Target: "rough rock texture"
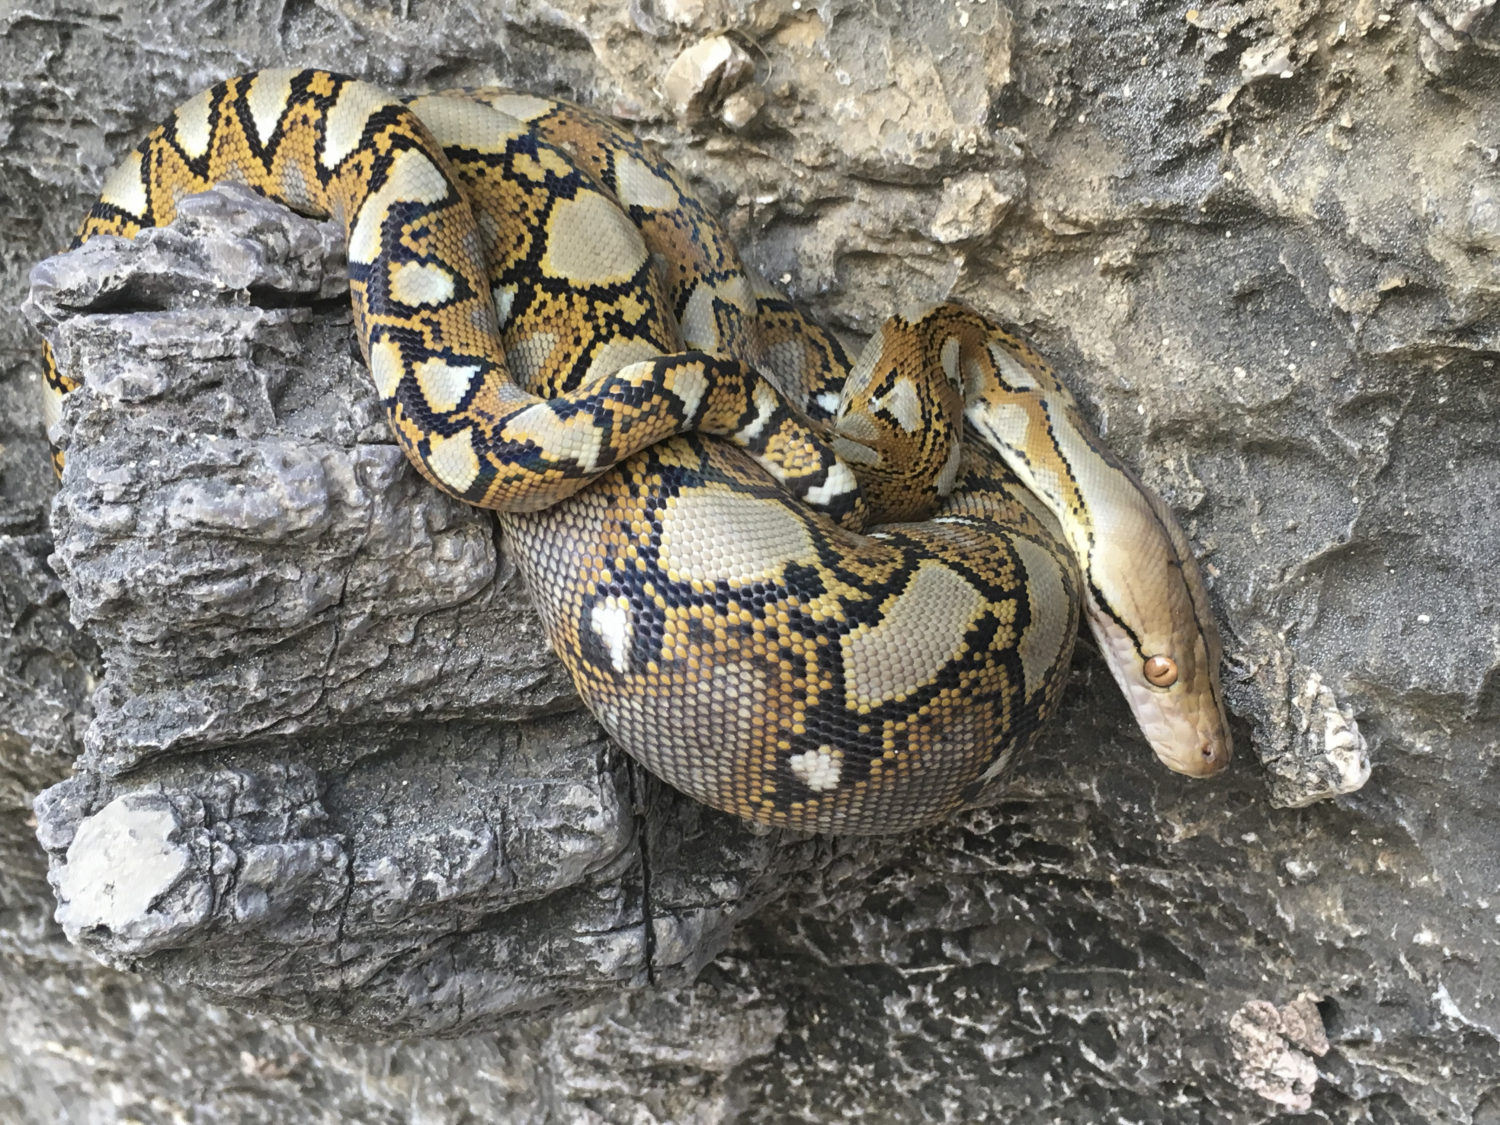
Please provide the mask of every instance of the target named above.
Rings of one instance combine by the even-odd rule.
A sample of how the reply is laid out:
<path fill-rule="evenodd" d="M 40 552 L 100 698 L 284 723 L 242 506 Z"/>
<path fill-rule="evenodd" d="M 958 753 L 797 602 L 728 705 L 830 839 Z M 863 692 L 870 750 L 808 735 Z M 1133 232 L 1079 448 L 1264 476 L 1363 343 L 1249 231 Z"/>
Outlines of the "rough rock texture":
<path fill-rule="evenodd" d="M 398 463 L 349 347 L 336 240 L 325 227 L 219 192 L 134 249 L 100 243 L 38 272 L 35 309 L 63 346 L 91 380 L 69 409 L 74 461 L 57 491 L 34 410 L 36 335 L 17 315 L 0 327 L 0 1062 L 0 1120 L 393 1121 L 1245 1121 L 1500 1122 L 1500 608 L 1500 399 L 1492 369 L 1500 341 L 1500 20 L 1492 0 L 1271 0 L 1202 6 L 1006 3 L 520 3 L 488 25 L 463 6 L 147 2 L 81 10 L 48 2 L 0 14 L 0 275 L 14 309 L 33 263 L 61 245 L 114 158 L 182 98 L 224 74 L 261 65 L 322 63 L 406 90 L 495 81 L 569 95 L 636 120 L 702 185 L 756 265 L 853 337 L 894 311 L 952 293 L 1025 327 L 1070 373 L 1115 447 L 1174 503 L 1206 558 L 1227 635 L 1240 756 L 1229 777 L 1195 785 L 1154 765 L 1097 660 L 1081 655 L 1068 709 L 1001 805 L 909 839 L 851 842 L 758 836 L 663 791 L 610 748 L 571 697 L 487 521 L 441 499 Z M 386 1044 L 380 1035 L 477 1033 Z"/>

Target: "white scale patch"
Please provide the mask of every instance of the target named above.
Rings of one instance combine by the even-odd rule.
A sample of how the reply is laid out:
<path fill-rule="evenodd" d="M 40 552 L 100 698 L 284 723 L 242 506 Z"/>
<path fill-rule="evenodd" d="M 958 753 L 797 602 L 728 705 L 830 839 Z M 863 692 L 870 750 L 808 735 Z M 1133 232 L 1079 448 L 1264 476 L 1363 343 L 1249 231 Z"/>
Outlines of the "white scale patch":
<path fill-rule="evenodd" d="M 879 403 L 879 407 L 892 416 L 907 433 L 915 433 L 922 426 L 921 406 L 919 394 L 914 384 L 909 378 L 901 377 L 896 380 L 890 391 Z M 872 399 L 872 406 L 877 404 Z"/>
<path fill-rule="evenodd" d="M 1098 564 L 1100 550 L 1111 555 L 1124 548 L 1137 557 L 1158 539 L 1160 527 L 1149 501 L 1128 475 L 1101 458 L 1087 437 L 1063 416 L 1054 419 L 1054 435 L 1061 459 L 1075 470 L 1071 481 L 1077 489 L 1087 524 L 1094 533 L 1094 550 L 1087 565 L 1092 568 Z M 1085 528 L 1076 521 L 1058 516 L 1078 550 L 1085 550 L 1088 539 Z M 1036 490 L 1055 509 L 1057 505 L 1045 490 L 1049 483 L 1056 489 L 1056 473 L 1049 473 L 1050 481 L 1040 481 Z M 1117 558 L 1110 560 L 1109 569 L 1118 572 L 1125 569 L 1139 573 L 1139 568 Z M 1095 581 L 1106 581 L 1095 571 Z M 1127 577 L 1127 585 L 1136 584 Z"/>
<path fill-rule="evenodd" d="M 712 488 L 681 493 L 660 514 L 662 529 L 660 554 L 663 567 L 678 581 L 744 585 L 763 580 L 774 580 L 786 565 L 815 557 L 813 541 L 804 522 L 789 510 L 741 494 Z"/>
<path fill-rule="evenodd" d="M 877 447 L 881 442 L 885 434 L 885 428 L 866 413 L 864 409 L 852 409 L 840 415 L 835 424 L 835 432 L 840 436 L 871 447 Z"/>
<path fill-rule="evenodd" d="M 387 96 L 374 87 L 362 82 L 354 82 L 343 86 L 336 102 L 326 113 L 323 150 L 321 160 L 324 167 L 333 170 L 360 145 L 365 125 L 374 109 L 389 102 Z"/>
<path fill-rule="evenodd" d="M 1013 403 L 994 404 L 980 401 L 974 404 L 966 412 L 977 428 L 988 435 L 1004 449 L 1013 449 L 1024 451 L 1029 427 L 1029 417 L 1024 409 Z"/>
<path fill-rule="evenodd" d="M 581 285 L 608 285 L 629 281 L 647 260 L 648 253 L 639 231 L 624 213 L 604 195 L 590 191 L 555 204 L 548 227 L 547 249 L 540 266 L 547 275 Z"/>
<path fill-rule="evenodd" d="M 816 403 L 830 416 L 836 415 L 841 404 L 840 394 L 830 391 L 824 391 L 815 396 Z"/>
<path fill-rule="evenodd" d="M 843 395 L 844 401 L 851 401 L 861 395 L 868 387 L 885 352 L 884 334 L 882 333 L 871 338 L 865 345 L 845 381 Z"/>
<path fill-rule="evenodd" d="M 479 459 L 473 444 L 473 427 L 466 427 L 450 437 L 434 435 L 429 438 L 429 452 L 426 463 L 440 481 L 459 492 L 466 491 L 478 476 L 480 467 Z"/>
<path fill-rule="evenodd" d="M 518 294 L 518 289 L 514 286 L 505 286 L 492 288 L 492 298 L 496 311 L 498 327 L 503 329 L 509 322 L 515 299 Z"/>
<path fill-rule="evenodd" d="M 992 781 L 1004 773 L 1013 759 L 1016 747 L 1012 744 L 1006 748 L 986 770 L 980 775 L 979 782 L 983 784 Z"/>
<path fill-rule="evenodd" d="M 192 159 L 200 158 L 207 153 L 211 139 L 210 117 L 211 101 L 211 90 L 204 90 L 179 107 L 174 114 L 174 136 L 181 149 Z"/>
<path fill-rule="evenodd" d="M 693 417 L 708 390 L 708 382 L 700 364 L 681 365 L 673 371 L 670 390 L 679 400 L 687 417 Z"/>
<path fill-rule="evenodd" d="M 824 483 L 809 490 L 804 494 L 807 502 L 814 505 L 826 507 L 834 498 L 854 491 L 857 487 L 857 482 L 851 470 L 840 461 L 830 469 Z"/>
<path fill-rule="evenodd" d="M 439 306 L 451 300 L 455 291 L 454 277 L 447 270 L 433 263 L 422 263 L 406 261 L 393 266 L 390 271 L 390 294 L 397 301 L 410 307 Z"/>
<path fill-rule="evenodd" d="M 959 358 L 961 347 L 961 341 L 956 337 L 950 337 L 944 341 L 940 351 L 940 362 L 945 375 L 950 383 L 962 390 L 963 386 L 959 368 Z"/>
<path fill-rule="evenodd" d="M 881 464 L 881 457 L 877 451 L 868 446 L 836 434 L 830 440 L 830 444 L 838 456 L 843 460 L 855 465 L 867 466 Z"/>
<path fill-rule="evenodd" d="M 324 190 L 321 184 L 310 185 L 305 171 L 295 162 L 282 162 L 280 181 L 280 188 L 285 198 L 297 208 L 317 207 L 321 211 L 324 198 Z"/>
<path fill-rule="evenodd" d="M 959 389 L 967 399 L 970 390 L 980 388 L 985 379 L 985 373 L 977 360 L 970 354 L 963 359 L 962 366 L 965 382 Z"/>
<path fill-rule="evenodd" d="M 1011 541 L 1025 568 L 1027 576 L 1026 590 L 1030 608 L 1031 623 L 1020 639 L 1018 647 L 1024 676 L 1026 697 L 1030 699 L 1046 682 L 1069 638 L 1066 631 L 1070 616 L 1066 589 L 1057 562 L 1048 552 L 1028 539 L 1016 535 Z"/>
<path fill-rule="evenodd" d="M 550 112 L 554 107 L 553 103 L 541 98 L 529 95 L 516 93 L 508 93 L 487 99 L 487 103 L 496 110 L 524 122 L 529 122 Z"/>
<path fill-rule="evenodd" d="M 805 369 L 809 358 L 809 349 L 798 341 L 790 339 L 782 339 L 770 343 L 760 341 L 755 363 L 769 374 L 777 386 L 788 388 L 804 388 L 807 393 L 811 393 L 811 384 L 817 382 L 817 378 L 809 379 Z M 833 407 L 829 409 L 830 415 L 837 406 L 838 400 L 835 394 Z"/>
<path fill-rule="evenodd" d="M 618 197 L 625 206 L 638 206 L 652 210 L 665 210 L 677 207 L 680 201 L 678 194 L 671 182 L 634 156 L 624 155 L 617 159 L 615 167 Z"/>
<path fill-rule="evenodd" d="M 966 632 L 986 605 L 983 595 L 959 574 L 938 562 L 923 562 L 910 579 L 904 591 L 884 604 L 880 623 L 849 634 L 841 641 L 849 706 L 875 705 L 903 697 L 929 682 L 957 654 Z"/>
<path fill-rule="evenodd" d="M 52 437 L 61 418 L 64 395 L 55 389 L 51 384 L 44 381 L 42 388 L 42 412 L 45 432 Z"/>
<path fill-rule="evenodd" d="M 1015 403 L 986 403 L 980 400 L 968 409 L 967 416 L 991 442 L 1027 488 L 1056 519 L 1080 559 L 1088 559 L 1090 525 L 1098 530 L 1115 515 L 1137 512 L 1139 493 L 1124 475 L 1108 467 L 1074 429 L 1058 420 L 1047 443 L 1057 455 L 1043 448 L 1040 459 L 1032 457 L 1027 450 L 1030 419 L 1025 409 Z M 1073 511 L 1070 484 L 1077 484 L 1085 511 L 1081 514 Z M 1067 465 L 1073 466 L 1078 475 L 1064 480 Z"/>
<path fill-rule="evenodd" d="M 439 143 L 445 147 L 458 146 L 486 152 L 500 152 L 511 138 L 521 135 L 526 129 L 524 123 L 510 114 L 481 104 L 453 98 L 431 96 L 416 99 L 409 104 Z"/>
<path fill-rule="evenodd" d="M 505 361 L 513 379 L 523 387 L 530 387 L 540 374 L 561 342 L 558 334 L 534 329 L 522 336 L 516 337 L 506 350 Z"/>
<path fill-rule="evenodd" d="M 758 439 L 779 405 L 778 397 L 769 385 L 757 382 L 753 393 L 757 410 L 756 418 L 741 430 L 741 436 L 752 441 Z"/>
<path fill-rule="evenodd" d="M 415 374 L 420 389 L 429 406 L 437 413 L 445 413 L 455 409 L 467 393 L 473 379 L 481 369 L 476 365 L 457 366 L 436 358 L 430 358 L 416 365 Z"/>
<path fill-rule="evenodd" d="M 1040 389 L 1035 377 L 1001 345 L 992 341 L 988 346 L 989 353 L 1006 385 L 1016 390 L 1036 390 Z"/>
<path fill-rule="evenodd" d="M 842 760 L 829 746 L 825 745 L 814 750 L 791 756 L 788 760 L 788 765 L 794 775 L 811 790 L 820 793 L 835 789 L 839 784 L 842 768 Z"/>
<path fill-rule="evenodd" d="M 596 349 L 583 381 L 583 386 L 594 386 L 627 367 L 639 363 L 648 363 L 661 355 L 661 349 L 644 340 L 638 339 L 612 339 L 605 342 Z"/>
<path fill-rule="evenodd" d="M 349 237 L 348 257 L 351 262 L 371 265 L 379 254 L 382 223 L 391 205 L 397 202 L 438 203 L 448 195 L 449 185 L 440 171 L 424 154 L 411 150 L 403 150 L 394 157 L 388 178 L 383 186 L 365 199 Z"/>
<path fill-rule="evenodd" d="M 278 69 L 258 72 L 246 95 L 246 100 L 258 141 L 263 145 L 268 142 L 291 96 L 291 81 L 297 71 Z"/>
<path fill-rule="evenodd" d="M 101 201 L 137 218 L 145 218 L 148 203 L 146 189 L 143 180 L 140 153 L 132 152 L 113 171 L 104 184 L 100 195 Z"/>
<path fill-rule="evenodd" d="M 1040 497 L 1059 520 L 1065 520 L 1062 480 L 1058 470 L 1034 462 L 1026 451 L 1030 419 L 1025 409 L 1013 403 L 992 404 L 979 401 L 969 408 L 967 415 L 977 428 L 990 439 L 1005 460 L 1033 493 Z"/>
<path fill-rule="evenodd" d="M 602 445 L 602 433 L 590 415 L 579 413 L 566 420 L 557 415 L 549 401 L 541 401 L 515 415 L 504 428 L 503 436 L 508 440 L 529 440 L 538 446 L 549 460 L 572 461 L 586 472 L 594 470 Z"/>
<path fill-rule="evenodd" d="M 612 667 L 619 673 L 626 673 L 629 669 L 628 655 L 631 629 L 628 606 L 622 601 L 614 603 L 602 602 L 593 605 L 590 614 L 590 627 L 604 644 L 609 654 Z"/>
<path fill-rule="evenodd" d="M 372 375 L 379 394 L 384 401 L 393 397 L 404 371 L 404 366 L 398 345 L 387 337 L 375 343 L 370 350 L 369 363 Z"/>
<path fill-rule="evenodd" d="M 938 475 L 935 482 L 937 494 L 941 496 L 946 496 L 952 491 L 962 464 L 963 454 L 963 446 L 961 441 L 954 441 L 944 466 Z"/>
<path fill-rule="evenodd" d="M 753 315 L 755 303 L 753 293 L 747 279 L 740 275 L 717 286 L 702 284 L 695 287 L 680 318 L 680 327 L 685 343 L 689 348 L 711 352 L 721 351 L 722 347 L 715 310 L 716 301 L 738 308 L 746 317 Z"/>

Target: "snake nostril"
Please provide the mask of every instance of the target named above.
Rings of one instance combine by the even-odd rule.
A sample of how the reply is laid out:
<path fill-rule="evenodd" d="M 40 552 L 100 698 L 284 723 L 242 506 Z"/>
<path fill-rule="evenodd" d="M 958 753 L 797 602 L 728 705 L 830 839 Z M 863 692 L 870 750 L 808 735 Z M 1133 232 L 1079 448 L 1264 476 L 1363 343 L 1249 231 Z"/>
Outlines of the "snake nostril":
<path fill-rule="evenodd" d="M 1212 741 L 1206 741 L 1200 747 L 1199 753 L 1201 762 L 1202 777 L 1218 773 L 1228 765 L 1229 755 L 1227 748 Z"/>

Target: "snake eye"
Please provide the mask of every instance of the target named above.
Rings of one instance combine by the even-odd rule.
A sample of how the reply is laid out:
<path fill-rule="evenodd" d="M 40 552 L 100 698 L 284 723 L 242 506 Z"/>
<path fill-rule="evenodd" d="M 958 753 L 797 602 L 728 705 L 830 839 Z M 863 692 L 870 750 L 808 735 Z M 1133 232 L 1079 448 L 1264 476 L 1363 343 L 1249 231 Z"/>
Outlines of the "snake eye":
<path fill-rule="evenodd" d="M 1165 688 L 1172 686 L 1177 680 L 1179 674 L 1177 663 L 1171 658 L 1164 655 L 1153 655 L 1145 660 L 1143 667 L 1143 672 L 1146 679 L 1155 686 Z"/>

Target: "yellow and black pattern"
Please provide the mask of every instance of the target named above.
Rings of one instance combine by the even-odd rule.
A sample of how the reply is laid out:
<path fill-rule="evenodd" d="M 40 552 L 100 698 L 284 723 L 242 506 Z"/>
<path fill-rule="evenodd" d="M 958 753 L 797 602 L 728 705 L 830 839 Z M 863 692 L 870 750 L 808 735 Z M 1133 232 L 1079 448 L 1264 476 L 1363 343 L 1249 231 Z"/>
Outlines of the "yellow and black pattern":
<path fill-rule="evenodd" d="M 776 390 L 737 357 L 657 347 L 639 361 L 596 368 L 595 381 L 547 399 L 528 392 L 511 376 L 490 289 L 484 235 L 438 144 L 412 108 L 372 86 L 321 71 L 263 71 L 219 84 L 185 103 L 114 172 L 79 233 L 79 242 L 100 233 L 125 235 L 172 220 L 178 199 L 220 182 L 240 182 L 305 213 L 338 217 L 348 232 L 349 280 L 357 334 L 397 439 L 427 479 L 460 499 L 499 510 L 540 508 L 566 496 L 631 453 L 676 433 L 696 431 L 734 439 L 761 399 Z M 605 213 L 597 190 L 577 191 L 578 175 L 524 128 L 496 134 L 497 114 L 451 102 L 461 111 L 440 122 L 463 152 L 482 134 L 528 203 L 520 218 L 542 218 L 534 266 L 541 277 L 644 289 L 639 277 L 650 265 L 640 239 L 595 238 Z M 778 429 L 790 451 L 785 461 L 766 460 L 790 485 L 837 517 L 848 517 L 858 497 L 850 475 L 790 413 Z M 647 319 L 653 311 L 626 296 L 614 323 Z M 66 392 L 66 380 L 49 372 L 48 384 Z M 559 334 L 577 336 L 570 323 Z"/>
<path fill-rule="evenodd" d="M 971 801 L 1005 769 L 1057 703 L 1077 624 L 1077 571 L 1042 524 L 993 483 L 992 466 L 977 458 L 955 501 L 929 522 L 883 527 L 863 536 L 831 527 L 770 483 L 741 452 L 716 442 L 685 437 L 654 447 L 551 512 L 506 516 L 507 541 L 517 553 L 555 645 L 603 724 L 656 774 L 700 800 L 762 823 L 850 831 L 895 831 L 930 821 Z"/>
<path fill-rule="evenodd" d="M 520 118 L 541 137 L 558 146 L 609 191 L 639 231 L 665 282 L 669 304 L 687 347 L 718 354 L 740 355 L 770 375 L 813 421 L 825 425 L 833 420 L 850 362 L 838 339 L 749 271 L 716 220 L 675 168 L 613 121 L 575 105 L 489 88 L 447 91 L 438 96 L 465 98 Z"/>
<path fill-rule="evenodd" d="M 1057 704 L 1082 610 L 1159 756 L 1183 773 L 1210 774 L 1228 760 L 1216 637 L 1192 556 L 1166 509 L 1099 445 L 1065 387 L 1022 339 L 955 304 L 889 323 L 852 363 L 837 340 L 749 272 L 715 220 L 672 166 L 609 120 L 569 104 L 489 88 L 402 99 L 328 72 L 275 70 L 230 79 L 184 104 L 114 172 L 78 235 L 125 234 L 170 221 L 180 198 L 226 180 L 242 183 L 308 214 L 336 216 L 346 228 L 355 327 L 396 439 L 425 477 L 459 498 L 495 509 L 555 646 L 588 705 L 624 747 L 675 787 L 756 822 L 816 830 L 887 832 L 930 822 L 973 800 L 999 777 Z M 78 377 L 59 371 L 46 353 L 49 423 Z"/>

